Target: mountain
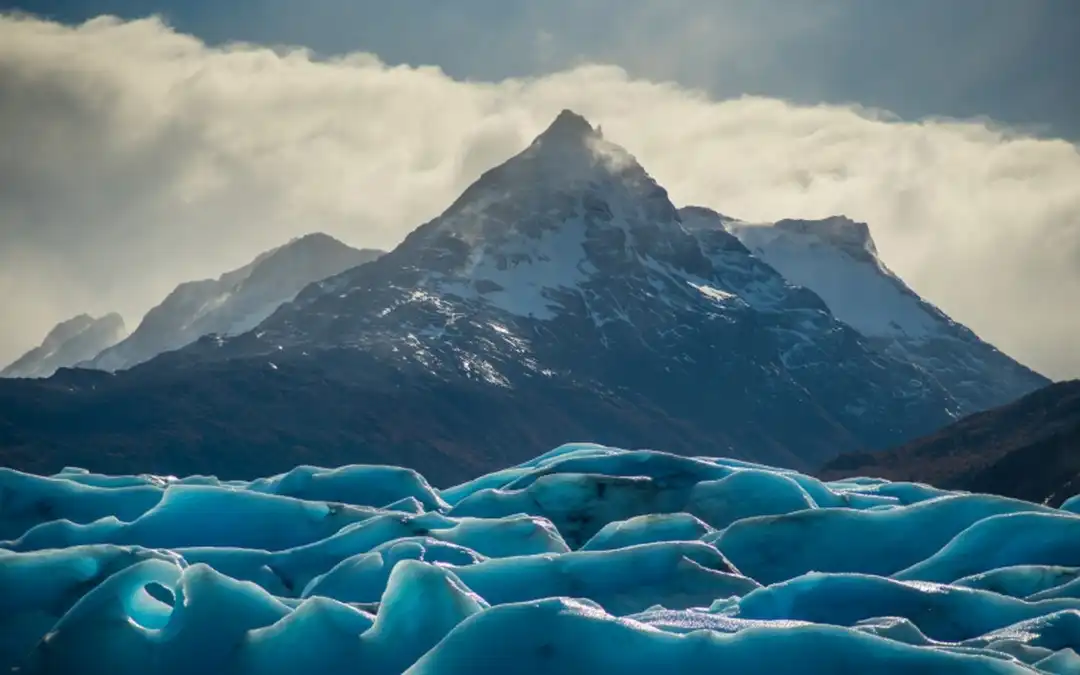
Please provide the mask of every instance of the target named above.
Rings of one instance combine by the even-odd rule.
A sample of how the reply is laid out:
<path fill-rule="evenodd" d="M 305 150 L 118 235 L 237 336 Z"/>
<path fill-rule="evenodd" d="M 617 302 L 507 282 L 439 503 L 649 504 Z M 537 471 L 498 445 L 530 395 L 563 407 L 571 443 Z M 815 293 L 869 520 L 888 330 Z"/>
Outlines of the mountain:
<path fill-rule="evenodd" d="M 0 377 L 13 378 L 38 378 L 49 377 L 59 368 L 70 367 L 89 358 L 114 345 L 126 337 L 127 333 L 122 317 L 114 312 L 96 319 L 84 313 L 59 324 L 48 333 L 41 345 L 29 351 L 0 372 Z"/>
<path fill-rule="evenodd" d="M 404 371 L 429 371 L 449 380 L 465 378 L 510 390 L 553 379 L 589 392 L 596 398 L 641 399 L 742 454 L 791 466 L 814 466 L 844 447 L 884 447 L 892 440 L 949 422 L 959 407 L 947 392 L 904 359 L 876 352 L 858 333 L 836 319 L 814 293 L 791 285 L 722 228 L 720 218 L 701 210 L 679 213 L 664 191 L 627 151 L 605 139 L 582 118 L 567 110 L 524 152 L 483 175 L 442 215 L 413 232 L 397 249 L 378 261 L 309 288 L 226 352 L 264 355 L 345 344 L 372 354 Z"/>
<path fill-rule="evenodd" d="M 1003 405 L 1050 384 L 1050 380 L 1011 359 L 915 293 L 881 261 L 867 225 L 841 216 L 820 220 L 782 220 L 770 226 L 730 221 L 725 224 L 751 251 L 794 283 L 811 289 L 822 298 L 836 317 L 852 326 L 881 351 L 913 362 L 929 378 L 933 378 L 961 404 L 960 412 L 965 415 Z"/>
<path fill-rule="evenodd" d="M 1080 489 L 1080 380 L 1052 384 L 1006 406 L 972 415 L 935 433 L 883 453 L 860 453 L 841 456 L 826 465 L 821 473 L 829 479 L 857 475 L 873 475 L 897 480 L 927 482 L 940 487 L 998 494 L 1057 506 Z"/>
<path fill-rule="evenodd" d="M 222 476 L 250 476 L 303 464 L 392 463 L 419 469 L 439 484 L 463 480 L 569 440 L 592 440 L 629 447 L 660 447 L 687 455 L 721 455 L 795 468 L 815 468 L 840 452 L 890 447 L 952 423 L 965 407 L 924 369 L 878 345 L 835 316 L 817 293 L 787 281 L 725 229 L 725 217 L 703 208 L 678 209 L 636 159 L 571 111 L 564 111 L 527 149 L 476 180 L 443 214 L 414 230 L 393 252 L 308 286 L 252 330 L 232 338 L 208 337 L 113 377 L 65 370 L 47 383 L 0 388 L 0 443 L 7 464 L 40 472 L 76 462 L 101 471 L 212 472 Z"/>
<path fill-rule="evenodd" d="M 149 311 L 136 330 L 126 339 L 79 365 L 83 367 L 112 371 L 129 368 L 162 353 L 180 348 L 205 335 L 238 335 L 256 326 L 283 303 L 292 299 L 304 286 L 374 259 L 383 252 L 366 249 L 356 250 L 325 234 L 315 233 L 301 237 L 261 255 L 248 265 L 215 278 L 181 284 L 158 305 Z"/>

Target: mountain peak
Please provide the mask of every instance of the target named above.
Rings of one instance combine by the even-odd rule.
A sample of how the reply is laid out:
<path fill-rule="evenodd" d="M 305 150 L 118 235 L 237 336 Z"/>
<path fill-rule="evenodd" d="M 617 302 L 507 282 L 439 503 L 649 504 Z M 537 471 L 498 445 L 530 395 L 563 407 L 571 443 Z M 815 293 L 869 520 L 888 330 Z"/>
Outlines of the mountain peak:
<path fill-rule="evenodd" d="M 523 234 L 532 240 L 561 228 L 562 224 L 579 224 L 585 216 L 621 227 L 626 216 L 656 222 L 673 222 L 677 217 L 666 193 L 626 149 L 608 140 L 582 116 L 570 110 L 563 110 L 543 133 L 521 152 L 482 174 L 441 216 L 419 228 L 406 238 L 403 251 L 417 247 L 447 250 L 442 237 L 448 236 L 467 248 L 496 243 Z"/>
<path fill-rule="evenodd" d="M 261 265 L 266 265 L 267 261 L 284 256 L 299 256 L 306 255 L 325 256 L 337 254 L 343 252 L 355 252 L 356 250 L 332 236 L 322 232 L 311 232 L 293 238 L 285 244 L 269 251 L 269 255 L 261 256 L 255 260 L 256 268 Z"/>
<path fill-rule="evenodd" d="M 562 111 L 543 133 L 538 136 L 525 150 L 506 164 L 519 164 L 518 159 L 534 165 L 529 170 L 543 170 L 557 175 L 563 179 L 575 180 L 587 177 L 594 178 L 596 170 L 609 174 L 644 173 L 637 161 L 625 148 L 604 138 L 599 127 L 593 127 L 586 118 L 566 108 Z"/>
<path fill-rule="evenodd" d="M 843 216 L 834 216 L 820 220 L 781 220 L 772 225 L 739 223 L 729 225 L 729 229 L 756 255 L 775 268 L 791 282 L 811 289 L 823 299 L 834 315 L 866 336 L 875 339 L 925 340 L 952 333 L 952 322 L 938 310 L 924 301 L 888 269 L 878 256 L 867 225 Z"/>
<path fill-rule="evenodd" d="M 88 328 L 94 323 L 95 319 L 88 314 L 83 313 L 57 324 L 46 336 L 43 342 L 43 346 L 50 346 L 55 347 Z"/>
<path fill-rule="evenodd" d="M 786 219 L 776 222 L 774 226 L 782 231 L 812 236 L 854 257 L 861 258 L 869 254 L 876 258 L 877 254 L 876 247 L 867 224 L 853 220 L 842 214 L 819 220 Z"/>
<path fill-rule="evenodd" d="M 593 128 L 586 118 L 571 110 L 563 109 L 549 127 L 536 140 L 543 141 L 579 142 L 591 138 L 600 138 L 601 136 L 597 129 Z"/>
<path fill-rule="evenodd" d="M 301 243 L 306 244 L 344 244 L 332 236 L 323 232 L 315 231 L 294 237 L 285 245 L 297 244 Z"/>

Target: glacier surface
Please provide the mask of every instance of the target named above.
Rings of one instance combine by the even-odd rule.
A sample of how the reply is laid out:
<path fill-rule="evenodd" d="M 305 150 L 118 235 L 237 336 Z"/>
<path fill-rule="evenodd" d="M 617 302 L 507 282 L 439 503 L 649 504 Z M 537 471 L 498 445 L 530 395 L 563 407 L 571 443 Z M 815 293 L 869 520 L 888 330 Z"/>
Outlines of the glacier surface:
<path fill-rule="evenodd" d="M 0 468 L 0 672 L 44 673 L 372 673 L 376 674 L 672 672 L 775 673 L 1080 673 L 1080 515 L 1035 504 L 866 478 L 827 483 L 795 472 L 730 460 L 571 443 L 520 465 L 439 491 L 413 470 L 382 466 L 298 467 L 288 473 L 248 482 L 201 476 L 101 476 L 72 468 L 47 478 Z"/>

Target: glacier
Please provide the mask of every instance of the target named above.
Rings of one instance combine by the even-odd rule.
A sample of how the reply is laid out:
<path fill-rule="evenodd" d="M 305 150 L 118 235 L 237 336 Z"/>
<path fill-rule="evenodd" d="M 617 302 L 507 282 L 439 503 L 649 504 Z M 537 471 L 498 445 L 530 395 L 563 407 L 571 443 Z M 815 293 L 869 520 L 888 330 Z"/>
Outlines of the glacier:
<path fill-rule="evenodd" d="M 32 673 L 379 674 L 672 672 L 777 673 L 1080 673 L 1080 516 L 1066 508 L 864 477 L 827 482 L 799 473 L 741 461 L 574 443 L 466 483 L 438 490 L 414 470 L 386 466 L 298 467 L 286 473 L 250 481 L 151 475 L 104 476 L 71 467 L 51 477 L 0 469 L 0 672 Z"/>

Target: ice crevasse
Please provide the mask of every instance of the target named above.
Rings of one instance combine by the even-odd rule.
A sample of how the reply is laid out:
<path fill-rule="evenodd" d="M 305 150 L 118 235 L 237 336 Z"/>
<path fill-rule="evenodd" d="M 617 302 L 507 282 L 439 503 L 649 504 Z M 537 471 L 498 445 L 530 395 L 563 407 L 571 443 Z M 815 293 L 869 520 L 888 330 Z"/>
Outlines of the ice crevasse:
<path fill-rule="evenodd" d="M 826 483 L 800 473 L 729 460 L 571 443 L 520 465 L 439 491 L 414 471 L 393 467 L 297 468 L 285 474 L 243 483 L 206 477 L 100 476 L 73 468 L 47 478 L 0 468 L 0 673 L 323 674 L 594 673 L 1080 673 L 1080 520 L 1073 501 L 1058 509 L 1020 501 L 866 478 Z"/>

